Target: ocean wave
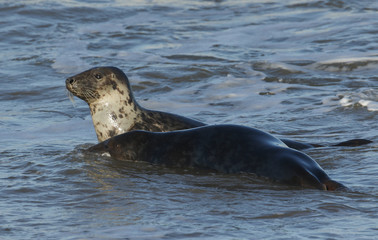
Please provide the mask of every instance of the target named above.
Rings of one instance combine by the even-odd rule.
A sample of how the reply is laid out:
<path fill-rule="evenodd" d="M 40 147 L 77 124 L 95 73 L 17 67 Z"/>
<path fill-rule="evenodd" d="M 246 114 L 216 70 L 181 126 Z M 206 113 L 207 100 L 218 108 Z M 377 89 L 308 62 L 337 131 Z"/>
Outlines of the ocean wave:
<path fill-rule="evenodd" d="M 373 56 L 371 57 L 361 57 L 345 58 L 341 58 L 329 60 L 321 62 L 315 63 L 315 67 L 318 71 L 319 70 L 331 72 L 344 72 L 359 71 L 374 70 L 378 68 L 378 58 L 377 56 Z"/>
<path fill-rule="evenodd" d="M 339 100 L 340 105 L 344 107 L 366 107 L 368 111 L 374 111 L 374 112 L 378 111 L 378 94 L 376 90 L 372 89 L 366 89 L 359 92 L 345 92 L 347 93 L 338 94 Z"/>

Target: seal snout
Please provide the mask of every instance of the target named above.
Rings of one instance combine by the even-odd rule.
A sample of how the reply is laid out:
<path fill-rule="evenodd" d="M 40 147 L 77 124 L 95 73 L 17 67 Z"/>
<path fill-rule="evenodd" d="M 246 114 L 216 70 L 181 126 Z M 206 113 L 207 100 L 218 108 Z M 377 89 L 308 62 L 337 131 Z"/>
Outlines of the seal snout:
<path fill-rule="evenodd" d="M 66 85 L 71 85 L 75 83 L 76 82 L 75 78 L 71 77 L 69 78 L 67 78 L 66 81 Z"/>
<path fill-rule="evenodd" d="M 70 77 L 66 79 L 65 84 L 66 82 L 66 87 L 68 91 L 76 96 L 77 96 L 78 92 L 77 91 L 77 81 L 74 77 Z"/>
<path fill-rule="evenodd" d="M 77 85 L 77 81 L 74 77 L 70 77 L 66 79 L 66 86 L 67 90 L 68 90 L 73 93 L 77 92 L 76 91 Z"/>

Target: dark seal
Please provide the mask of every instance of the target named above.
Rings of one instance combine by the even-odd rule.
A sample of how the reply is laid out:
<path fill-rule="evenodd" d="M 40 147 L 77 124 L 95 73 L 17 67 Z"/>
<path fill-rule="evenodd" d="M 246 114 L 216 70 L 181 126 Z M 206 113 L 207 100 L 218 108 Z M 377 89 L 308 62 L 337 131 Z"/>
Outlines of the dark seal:
<path fill-rule="evenodd" d="M 115 67 L 96 67 L 71 77 L 66 80 L 66 88 L 74 95 L 85 101 L 89 106 L 98 140 L 100 142 L 117 135 L 134 130 L 142 130 L 158 132 L 165 132 L 193 128 L 207 125 L 198 121 L 174 114 L 146 109 L 140 106 L 136 101 L 131 90 L 130 84 L 128 79 L 124 72 Z M 280 139 L 287 145 L 292 148 L 299 150 L 312 147 L 318 147 L 322 145 L 303 143 L 287 139 Z M 370 140 L 357 139 L 337 144 L 340 146 L 355 146 L 370 143 Z"/>
<path fill-rule="evenodd" d="M 288 147 L 282 141 L 267 133 L 256 129 L 233 125 L 214 125 L 179 131 L 161 133 L 142 131 L 133 131 L 116 136 L 94 146 L 89 149 L 89 151 L 109 153 L 113 159 L 122 160 L 144 161 L 156 164 L 163 164 L 168 167 L 191 167 L 209 169 L 225 173 L 253 173 L 259 176 L 268 178 L 272 180 L 284 183 L 327 190 L 338 190 L 347 189 L 344 185 L 332 180 L 318 164 L 306 154 Z"/>

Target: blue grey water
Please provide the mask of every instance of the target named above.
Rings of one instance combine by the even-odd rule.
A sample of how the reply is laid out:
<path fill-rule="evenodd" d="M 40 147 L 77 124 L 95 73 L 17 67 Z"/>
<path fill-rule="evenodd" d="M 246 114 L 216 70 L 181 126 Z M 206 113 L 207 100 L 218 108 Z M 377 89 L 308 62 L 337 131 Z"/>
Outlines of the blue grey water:
<path fill-rule="evenodd" d="M 219 1 L 127 0 L 100 1 L 80 0 L 1 0 L 0 8 L 0 239 L 373 239 L 378 237 L 378 83 L 378 3 L 374 0 L 293 0 Z M 259 128 L 278 136 L 306 142 L 329 144 L 353 138 L 373 139 L 373 144 L 353 148 L 328 147 L 306 150 L 333 178 L 350 187 L 352 192 L 328 192 L 275 184 L 246 174 L 238 175 L 217 174 L 185 169 L 168 169 L 143 163 L 117 162 L 106 157 L 85 155 L 82 150 L 97 142 L 88 107 L 84 102 L 76 98 L 74 104 L 68 99 L 64 79 L 92 67 L 105 65 L 118 66 L 128 75 L 137 99 L 145 107 L 181 114 L 210 124 L 233 123 Z"/>

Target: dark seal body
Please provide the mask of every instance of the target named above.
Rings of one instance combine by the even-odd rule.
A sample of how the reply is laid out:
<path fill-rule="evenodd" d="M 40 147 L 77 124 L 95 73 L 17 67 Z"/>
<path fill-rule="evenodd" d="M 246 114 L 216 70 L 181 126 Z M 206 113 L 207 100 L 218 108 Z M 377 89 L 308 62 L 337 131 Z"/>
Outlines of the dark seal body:
<path fill-rule="evenodd" d="M 132 131 L 109 139 L 90 148 L 89 151 L 108 152 L 112 158 L 119 160 L 125 160 L 144 161 L 157 164 L 163 164 L 169 167 L 192 167 L 209 169 L 227 173 L 239 173 L 244 172 L 253 173 L 259 176 L 268 178 L 272 180 L 290 184 L 313 187 L 326 190 L 333 190 L 345 188 L 342 184 L 333 181 L 313 159 L 303 153 L 288 147 L 282 141 L 267 133 L 256 129 L 233 125 L 214 125 L 179 131 L 160 133 L 141 131 Z"/>

